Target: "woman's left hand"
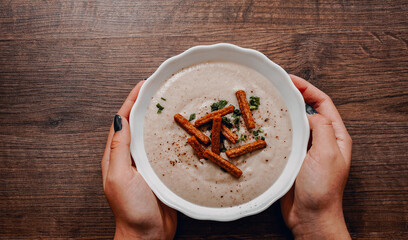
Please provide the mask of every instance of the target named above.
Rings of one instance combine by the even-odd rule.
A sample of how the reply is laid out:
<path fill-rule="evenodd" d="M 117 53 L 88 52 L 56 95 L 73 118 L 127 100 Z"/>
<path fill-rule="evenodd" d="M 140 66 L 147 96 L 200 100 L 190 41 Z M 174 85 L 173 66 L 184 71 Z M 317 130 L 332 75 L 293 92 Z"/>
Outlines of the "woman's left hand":
<path fill-rule="evenodd" d="M 137 84 L 128 97 L 116 116 L 110 130 L 103 158 L 101 162 L 103 181 L 103 186 L 106 197 L 114 214 L 116 222 L 116 226 L 115 239 L 172 239 L 175 233 L 177 224 L 177 216 L 176 211 L 166 206 L 159 200 L 156 197 L 132 163 L 130 152 L 130 131 L 128 122 L 130 111 L 137 98 L 140 89 L 144 81 Z"/>

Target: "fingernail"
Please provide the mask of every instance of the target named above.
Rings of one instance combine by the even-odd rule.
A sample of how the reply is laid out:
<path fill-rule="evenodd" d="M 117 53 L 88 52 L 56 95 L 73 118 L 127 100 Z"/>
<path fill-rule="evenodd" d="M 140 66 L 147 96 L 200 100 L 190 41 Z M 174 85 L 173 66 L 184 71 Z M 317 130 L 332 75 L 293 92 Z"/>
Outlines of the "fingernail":
<path fill-rule="evenodd" d="M 114 131 L 116 132 L 121 130 L 122 128 L 122 119 L 120 115 L 115 115 L 114 120 Z"/>
<path fill-rule="evenodd" d="M 319 113 L 311 106 L 307 104 L 305 104 L 307 114 L 312 115 Z"/>

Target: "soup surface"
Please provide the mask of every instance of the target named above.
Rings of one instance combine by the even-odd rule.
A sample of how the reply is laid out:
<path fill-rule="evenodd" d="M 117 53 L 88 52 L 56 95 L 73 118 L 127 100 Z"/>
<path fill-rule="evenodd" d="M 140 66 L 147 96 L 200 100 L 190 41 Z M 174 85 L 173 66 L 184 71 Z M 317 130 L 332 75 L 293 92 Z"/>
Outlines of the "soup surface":
<path fill-rule="evenodd" d="M 168 188 L 184 199 L 196 204 L 212 207 L 225 207 L 238 205 L 252 200 L 267 190 L 276 180 L 284 169 L 290 154 L 292 138 L 290 116 L 284 101 L 275 87 L 262 75 L 253 69 L 231 62 L 205 62 L 184 69 L 175 74 L 163 84 L 152 99 L 148 108 L 144 124 L 144 145 L 149 161 L 155 172 Z M 252 95 L 260 98 L 259 109 L 251 110 L 257 127 L 248 131 L 241 116 L 239 125 L 231 128 L 242 140 L 234 145 L 226 140 L 223 141 L 226 149 L 239 146 L 254 141 L 256 137 L 265 139 L 268 147 L 229 160 L 223 151 L 220 155 L 235 165 L 243 171 L 242 176 L 238 179 L 223 170 L 211 161 L 197 158 L 187 140 L 189 134 L 176 124 L 173 118 L 175 114 L 179 113 L 188 119 L 193 112 L 196 117 L 191 123 L 211 112 L 211 105 L 220 100 L 228 101 L 227 106 L 231 104 L 239 108 L 235 93 L 239 90 L 245 90 L 249 102 Z M 209 137 L 211 132 L 208 128 L 212 124 L 207 124 L 199 128 Z M 234 122 L 233 114 L 227 114 L 227 118 Z M 159 114 L 157 104 L 163 108 Z"/>

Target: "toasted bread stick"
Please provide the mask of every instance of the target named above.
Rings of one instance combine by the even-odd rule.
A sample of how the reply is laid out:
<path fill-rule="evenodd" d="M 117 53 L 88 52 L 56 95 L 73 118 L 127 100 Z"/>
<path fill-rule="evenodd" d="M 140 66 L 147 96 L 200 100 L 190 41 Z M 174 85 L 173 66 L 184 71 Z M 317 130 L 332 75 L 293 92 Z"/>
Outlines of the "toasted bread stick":
<path fill-rule="evenodd" d="M 231 104 L 230 106 L 224 108 L 210 113 L 204 116 L 199 119 L 196 120 L 194 124 L 195 127 L 198 127 L 202 125 L 211 121 L 215 116 L 220 115 L 222 116 L 233 112 L 234 108 Z"/>
<path fill-rule="evenodd" d="M 249 105 L 248 100 L 247 102 L 246 93 L 242 90 L 240 90 L 236 92 L 236 96 L 238 101 L 239 107 L 242 113 L 242 116 L 244 120 L 246 126 L 248 130 L 255 128 L 255 122 L 252 115 Z"/>
<path fill-rule="evenodd" d="M 221 128 L 221 132 L 225 138 L 229 140 L 232 143 L 236 143 L 237 139 L 238 141 L 238 136 L 229 129 L 229 128 L 222 124 Z"/>
<path fill-rule="evenodd" d="M 187 141 L 193 149 L 195 153 L 199 158 L 200 159 L 204 158 L 204 149 L 198 141 L 195 136 L 193 136 L 189 138 L 188 137 Z"/>
<path fill-rule="evenodd" d="M 234 165 L 220 156 L 212 152 L 211 150 L 207 149 L 204 152 L 204 157 L 212 161 L 216 164 L 224 169 L 232 175 L 237 178 L 238 178 L 242 175 L 242 171 Z"/>
<path fill-rule="evenodd" d="M 212 125 L 211 144 L 212 145 L 211 148 L 213 152 L 219 155 L 220 153 L 220 144 L 221 124 L 221 115 L 218 115 L 213 118 Z"/>
<path fill-rule="evenodd" d="M 250 152 L 254 151 L 258 149 L 265 148 L 267 145 L 265 141 L 263 140 L 257 140 L 257 141 L 246 144 L 239 147 L 233 148 L 230 149 L 226 151 L 226 155 L 230 158 L 232 158 L 237 157 Z"/>
<path fill-rule="evenodd" d="M 188 133 L 191 135 L 195 136 L 198 140 L 204 144 L 208 144 L 210 141 L 210 139 L 204 134 L 196 128 L 185 118 L 181 115 L 180 114 L 176 114 L 175 116 L 174 114 L 174 119 L 179 125 L 181 127 Z"/>

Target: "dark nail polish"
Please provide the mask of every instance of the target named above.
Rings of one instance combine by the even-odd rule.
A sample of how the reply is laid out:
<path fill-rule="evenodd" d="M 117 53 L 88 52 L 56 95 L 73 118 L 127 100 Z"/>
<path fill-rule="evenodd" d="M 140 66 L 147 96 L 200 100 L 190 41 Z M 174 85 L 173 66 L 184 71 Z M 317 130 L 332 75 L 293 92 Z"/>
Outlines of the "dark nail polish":
<path fill-rule="evenodd" d="M 114 120 L 114 131 L 116 132 L 121 130 L 122 128 L 122 119 L 120 115 L 115 115 Z"/>
<path fill-rule="evenodd" d="M 305 104 L 307 114 L 312 115 L 319 113 L 311 106 L 307 104 Z"/>

